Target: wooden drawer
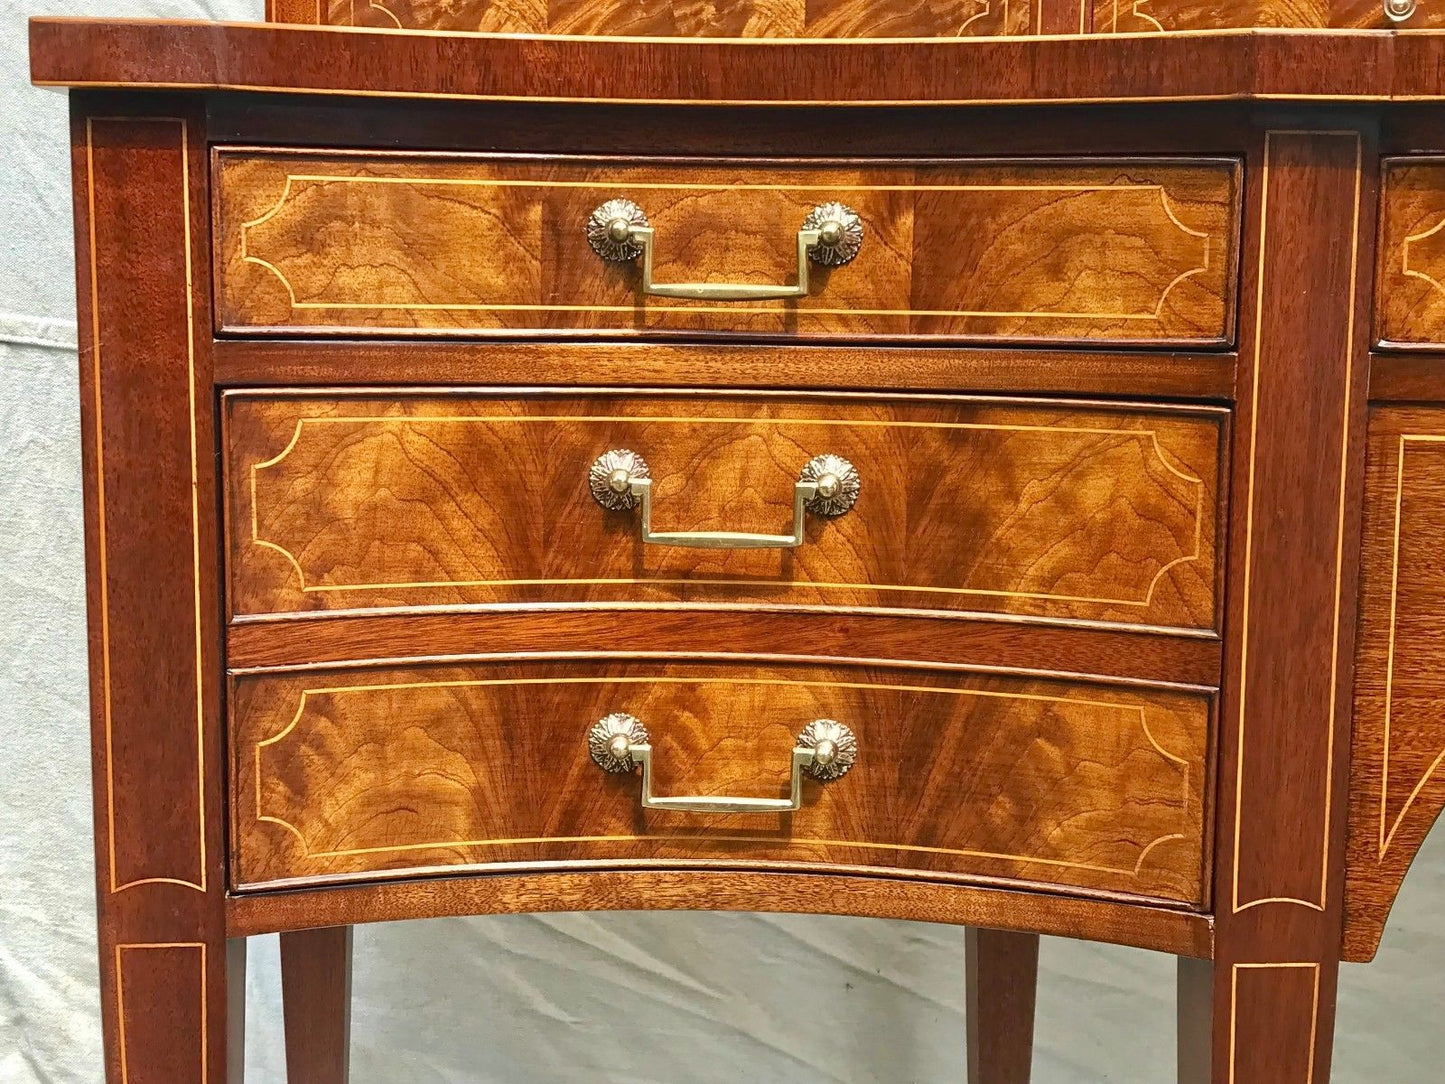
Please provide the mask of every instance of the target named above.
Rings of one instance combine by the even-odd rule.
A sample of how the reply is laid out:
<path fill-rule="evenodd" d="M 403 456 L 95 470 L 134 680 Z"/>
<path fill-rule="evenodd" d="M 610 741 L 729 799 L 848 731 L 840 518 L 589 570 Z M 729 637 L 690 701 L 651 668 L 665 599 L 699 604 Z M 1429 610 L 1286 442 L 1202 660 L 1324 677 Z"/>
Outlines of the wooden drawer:
<path fill-rule="evenodd" d="M 1002 878 L 1134 894 L 1194 905 L 1202 899 L 1210 702 L 1205 696 L 915 670 L 606 660 L 506 662 L 440 667 L 332 669 L 238 677 L 231 702 L 233 877 L 242 888 L 521 864 L 549 866 L 691 863 L 870 867 L 939 879 Z M 846 774 L 824 783 L 802 775 L 798 812 L 701 813 L 641 809 L 639 772 L 609 774 L 589 756 L 588 729 L 611 713 L 628 713 L 644 723 L 650 738 L 655 796 L 787 797 L 791 751 L 805 725 L 820 717 L 846 724 L 856 737 L 857 760 Z"/>
<path fill-rule="evenodd" d="M 227 394 L 224 403 L 231 611 L 236 616 L 339 610 L 496 604 L 711 603 L 962 611 L 1198 629 L 1216 626 L 1216 552 L 1225 410 L 951 397 L 872 397 L 833 395 L 330 391 Z M 839 455 L 857 471 L 857 502 L 839 515 L 803 513 L 800 547 L 712 549 L 641 541 L 641 509 L 608 511 L 594 498 L 588 475 L 595 460 L 614 449 L 639 453 L 651 473 L 653 531 L 785 534 L 794 529 L 796 486 L 813 456 Z"/>
<path fill-rule="evenodd" d="M 1376 340 L 1386 344 L 1445 346 L 1445 158 L 1387 158 L 1382 165 L 1381 228 L 1375 298 Z"/>
<path fill-rule="evenodd" d="M 544 331 L 553 334 L 704 332 L 717 335 L 864 336 L 1215 345 L 1232 340 L 1239 210 L 1237 162 L 1148 160 L 822 164 L 683 162 L 650 165 L 617 161 L 371 153 L 300 154 L 238 149 L 216 152 L 216 321 L 223 332 L 476 334 Z M 808 295 L 800 298 L 731 300 L 643 295 L 640 260 L 607 261 L 590 247 L 586 227 L 593 210 L 619 197 L 639 205 L 652 229 L 652 283 L 753 288 L 797 284 L 801 264 L 809 273 Z M 800 256 L 798 234 L 815 206 L 841 202 L 860 216 L 862 246 L 850 263 L 828 267 Z"/>

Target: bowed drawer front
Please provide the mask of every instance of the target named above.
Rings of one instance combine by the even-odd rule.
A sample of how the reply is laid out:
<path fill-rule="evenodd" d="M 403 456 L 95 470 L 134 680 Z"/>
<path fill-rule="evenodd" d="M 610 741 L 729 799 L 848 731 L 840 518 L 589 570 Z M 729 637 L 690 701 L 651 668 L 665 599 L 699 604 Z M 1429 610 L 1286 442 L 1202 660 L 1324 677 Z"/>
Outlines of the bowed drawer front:
<path fill-rule="evenodd" d="M 1193 629 L 1216 627 L 1216 541 L 1220 511 L 1220 460 L 1225 410 L 958 398 L 728 394 L 337 392 L 234 392 L 225 397 L 231 607 L 234 616 L 427 606 L 546 603 L 702 603 L 969 611 Z"/>
<path fill-rule="evenodd" d="M 221 332 L 431 334 L 704 332 L 717 335 L 892 336 L 1217 346 L 1232 341 L 1239 207 L 1238 164 L 1231 160 L 973 161 L 832 166 L 780 162 L 639 164 L 605 160 L 359 153 L 303 154 L 235 149 L 215 154 L 217 320 Z"/>
<path fill-rule="evenodd" d="M 239 677 L 232 695 L 233 868 L 243 888 L 529 863 L 550 867 L 691 862 L 878 868 L 934 878 L 1005 878 L 1128 893 L 1191 905 L 1201 901 L 1210 700 L 1199 695 L 905 670 L 834 666 L 535 661 L 447 667 L 330 669 Z M 832 739 L 823 770 L 818 742 Z M 644 788 L 661 808 L 643 808 Z"/>

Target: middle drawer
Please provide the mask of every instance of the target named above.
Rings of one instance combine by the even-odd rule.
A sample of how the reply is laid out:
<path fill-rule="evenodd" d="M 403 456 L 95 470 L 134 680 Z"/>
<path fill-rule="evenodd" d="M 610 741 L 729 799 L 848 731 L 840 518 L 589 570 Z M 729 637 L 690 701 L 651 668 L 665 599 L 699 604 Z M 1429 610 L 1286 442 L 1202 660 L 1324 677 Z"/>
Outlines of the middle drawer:
<path fill-rule="evenodd" d="M 1219 484 L 1227 411 L 1215 408 L 949 397 L 721 393 L 537 392 L 230 392 L 224 400 L 232 616 L 356 609 L 499 604 L 699 603 L 978 612 L 1171 628 L 1214 629 L 1218 623 L 1216 541 L 1222 508 Z"/>

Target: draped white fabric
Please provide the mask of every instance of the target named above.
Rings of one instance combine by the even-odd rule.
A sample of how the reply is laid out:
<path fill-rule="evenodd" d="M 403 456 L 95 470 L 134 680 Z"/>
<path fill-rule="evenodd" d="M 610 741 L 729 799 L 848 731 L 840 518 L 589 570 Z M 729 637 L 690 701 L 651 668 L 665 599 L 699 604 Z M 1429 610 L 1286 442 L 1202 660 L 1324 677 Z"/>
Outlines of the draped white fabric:
<path fill-rule="evenodd" d="M 795 916 L 624 913 L 451 920 L 360 928 L 357 934 L 353 1079 L 357 1084 L 737 1084 L 958 1082 L 963 1080 L 962 930 L 917 924 Z M 92 871 L 80 482 L 67 123 L 64 94 L 28 87 L 24 15 L 34 13 L 246 19 L 260 17 L 261 0 L 85 0 L 0 0 L 0 1084 L 93 1084 L 101 1079 Z M 1173 1080 L 1173 960 L 1150 953 L 1051 940 L 1044 947 L 1035 1079 L 1042 1084 Z M 1337 1081 L 1391 1084 L 1439 1081 L 1445 1061 L 1445 834 L 1437 833 L 1411 876 L 1375 966 L 1345 968 L 1337 1047 Z M 275 938 L 253 939 L 248 984 L 248 1082 L 284 1082 Z"/>

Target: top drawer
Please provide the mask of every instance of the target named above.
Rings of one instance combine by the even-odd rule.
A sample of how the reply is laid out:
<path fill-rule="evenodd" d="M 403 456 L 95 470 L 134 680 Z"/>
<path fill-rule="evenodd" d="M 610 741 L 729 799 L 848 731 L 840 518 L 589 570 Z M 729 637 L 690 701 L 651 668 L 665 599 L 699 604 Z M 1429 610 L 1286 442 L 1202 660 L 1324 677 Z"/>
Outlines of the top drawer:
<path fill-rule="evenodd" d="M 904 336 L 952 339 L 1216 346 L 1232 340 L 1239 210 L 1238 164 L 1232 160 L 971 161 L 834 166 L 811 163 L 628 163 L 606 160 L 360 153 L 289 153 L 231 149 L 215 153 L 217 319 L 220 332 L 341 334 L 690 333 L 814 337 Z M 593 243 L 620 259 L 605 259 L 589 244 L 588 219 L 614 199 L 640 208 L 619 243 L 605 237 L 620 204 L 602 216 Z M 852 260 L 839 264 L 859 235 L 839 205 L 856 214 L 862 242 Z M 828 246 L 830 222 L 844 225 L 840 244 Z M 803 296 L 776 297 L 799 284 L 807 280 Z"/>

